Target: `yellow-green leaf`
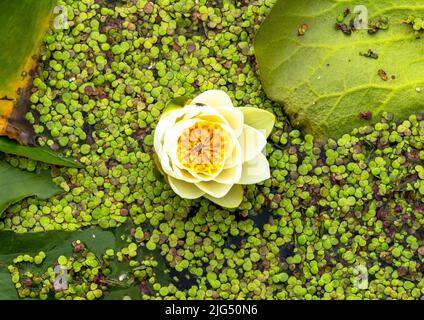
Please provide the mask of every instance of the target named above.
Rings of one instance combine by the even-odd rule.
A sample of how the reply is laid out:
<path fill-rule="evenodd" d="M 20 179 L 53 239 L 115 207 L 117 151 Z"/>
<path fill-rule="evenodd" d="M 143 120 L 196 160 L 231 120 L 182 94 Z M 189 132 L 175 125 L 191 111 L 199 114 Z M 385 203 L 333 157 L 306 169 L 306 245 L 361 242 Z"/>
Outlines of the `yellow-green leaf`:
<path fill-rule="evenodd" d="M 181 108 L 190 103 L 191 99 L 187 97 L 181 96 L 183 97 L 178 97 L 174 98 L 169 101 L 168 102 L 163 112 L 163 114 L 164 114 L 173 110 Z"/>
<path fill-rule="evenodd" d="M 243 197 L 244 191 L 242 186 L 240 185 L 234 185 L 227 194 L 227 195 L 221 198 L 216 198 L 206 194 L 205 193 L 204 197 L 217 204 L 224 208 L 233 209 L 238 207 L 241 203 L 243 199 Z"/>
<path fill-rule="evenodd" d="M 293 125 L 324 140 L 328 137 L 336 138 L 358 127 L 373 124 L 381 118 L 383 112 L 389 112 L 400 120 L 408 118 L 411 114 L 421 112 L 424 106 L 424 78 L 423 37 L 415 33 L 403 20 L 410 15 L 424 17 L 423 1 L 411 0 L 395 1 L 355 0 L 302 0 L 296 1 L 278 0 L 257 33 L 254 46 L 260 69 L 260 75 L 264 89 L 269 98 L 282 104 Z M 368 16 L 370 32 L 366 27 L 349 32 L 342 32 L 343 27 L 336 28 L 336 20 L 341 15 L 345 28 L 350 28 L 350 20 L 366 23 L 364 17 Z M 385 24 L 381 30 L 370 28 L 378 21 L 386 21 L 388 18 L 388 29 Z M 342 18 L 346 9 L 350 9 L 349 16 Z"/>

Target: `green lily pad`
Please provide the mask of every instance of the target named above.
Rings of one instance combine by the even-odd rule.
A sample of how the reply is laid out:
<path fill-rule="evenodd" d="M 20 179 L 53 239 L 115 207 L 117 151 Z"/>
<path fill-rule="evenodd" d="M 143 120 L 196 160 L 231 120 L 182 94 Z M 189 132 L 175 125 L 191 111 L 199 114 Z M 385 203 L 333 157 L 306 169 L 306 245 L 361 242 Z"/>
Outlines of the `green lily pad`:
<path fill-rule="evenodd" d="M 83 242 L 90 251 L 95 253 L 100 258 L 107 248 L 115 248 L 115 236 L 113 232 L 103 230 L 99 228 L 93 228 L 82 231 L 69 232 L 59 231 L 54 231 L 39 233 L 31 233 L 19 234 L 11 232 L 0 232 L 0 293 L 0 300 L 19 299 L 16 290 L 11 280 L 10 274 L 7 268 L 15 257 L 22 254 L 36 255 L 41 251 L 45 252 L 46 256 L 41 268 L 44 270 L 53 265 L 60 255 L 67 256 L 72 256 L 72 241 L 79 240 Z"/>
<path fill-rule="evenodd" d="M 275 5 L 256 36 L 254 47 L 259 65 L 262 84 L 269 98 L 282 104 L 293 125 L 322 138 L 337 137 L 350 132 L 354 128 L 370 124 L 378 120 L 385 111 L 395 115 L 399 120 L 424 110 L 424 75 L 423 40 L 403 20 L 411 14 L 424 17 L 424 8 L 421 1 L 408 0 L 402 1 L 382 1 L 366 0 L 359 2 L 351 0 L 346 1 L 330 0 L 306 0 L 292 1 L 280 0 Z M 350 30 L 351 19 L 356 19 L 353 13 L 357 4 L 363 5 L 362 9 L 357 11 L 361 19 L 367 15 L 370 29 Z M 336 27 L 337 18 L 349 9 L 351 14 L 343 20 L 346 26 Z M 345 33 L 341 30 L 348 28 Z"/>
<path fill-rule="evenodd" d="M 0 161 L 0 217 L 7 207 L 25 198 L 32 196 L 36 196 L 41 199 L 47 199 L 63 191 L 60 187 L 53 183 L 50 172 L 46 171 L 35 173 L 25 172 L 11 166 L 4 161 Z"/>

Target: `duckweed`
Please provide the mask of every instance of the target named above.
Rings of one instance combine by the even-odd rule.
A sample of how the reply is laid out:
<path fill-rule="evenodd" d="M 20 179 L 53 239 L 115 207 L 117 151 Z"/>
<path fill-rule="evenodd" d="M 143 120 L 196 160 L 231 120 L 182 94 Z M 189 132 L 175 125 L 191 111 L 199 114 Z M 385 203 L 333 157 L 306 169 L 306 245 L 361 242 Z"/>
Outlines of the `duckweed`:
<path fill-rule="evenodd" d="M 424 299 L 424 168 L 424 123 L 422 113 L 401 122 L 386 113 L 377 125 L 359 128 L 337 139 L 330 139 L 323 144 L 291 127 L 280 106 L 269 101 L 262 90 L 253 51 L 253 36 L 275 0 L 259 0 L 254 2 L 178 1 L 129 1 L 59 0 L 71 9 L 69 29 L 52 31 L 46 36 L 31 97 L 31 111 L 26 118 L 33 124 L 40 145 L 45 145 L 79 159 L 83 169 L 54 168 L 54 179 L 66 192 L 47 201 L 30 198 L 10 207 L 0 225 L 0 229 L 21 232 L 59 230 L 68 231 L 94 225 L 107 229 L 129 224 L 134 225 L 124 238 L 122 248 L 109 248 L 102 257 L 97 257 L 81 244 L 71 257 L 57 256 L 57 264 L 65 267 L 70 275 L 68 289 L 54 289 L 54 269 L 50 265 L 45 272 L 30 274 L 20 267 L 23 263 L 42 265 L 46 255 L 41 252 L 34 257 L 22 255 L 15 258 L 8 269 L 20 297 L 93 300 L 105 297 L 122 282 L 137 287 L 142 299 Z M 224 210 L 205 199 L 185 200 L 175 195 L 155 167 L 153 159 L 153 134 L 157 122 L 169 99 L 183 95 L 189 96 L 213 88 L 226 90 L 236 105 L 263 108 L 276 114 L 277 122 L 266 149 L 272 174 L 270 179 L 256 186 L 246 186 L 244 200 L 238 210 Z M 33 171 L 45 165 L 10 156 L 5 157 L 11 165 Z M 357 266 L 366 266 L 368 283 L 364 286 L 360 274 Z M 126 273 L 116 274 L 116 263 L 127 265 Z"/>

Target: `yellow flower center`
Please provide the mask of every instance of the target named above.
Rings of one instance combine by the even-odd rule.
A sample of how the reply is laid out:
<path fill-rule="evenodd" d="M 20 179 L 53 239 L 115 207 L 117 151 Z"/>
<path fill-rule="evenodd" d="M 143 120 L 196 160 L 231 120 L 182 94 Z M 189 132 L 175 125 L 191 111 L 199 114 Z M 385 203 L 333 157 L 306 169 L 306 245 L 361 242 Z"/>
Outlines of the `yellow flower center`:
<path fill-rule="evenodd" d="M 214 174 L 222 168 L 224 160 L 224 156 L 225 144 L 228 138 L 228 134 L 223 130 L 221 126 L 215 123 L 203 122 L 199 122 L 194 125 L 184 130 L 178 141 L 178 158 L 181 164 L 188 169 L 197 173 Z"/>

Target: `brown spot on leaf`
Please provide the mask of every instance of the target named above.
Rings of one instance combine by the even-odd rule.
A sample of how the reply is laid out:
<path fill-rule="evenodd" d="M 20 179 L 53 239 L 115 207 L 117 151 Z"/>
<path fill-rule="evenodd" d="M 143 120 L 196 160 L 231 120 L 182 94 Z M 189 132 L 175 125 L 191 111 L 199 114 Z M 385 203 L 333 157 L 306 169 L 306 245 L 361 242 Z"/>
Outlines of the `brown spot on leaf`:
<path fill-rule="evenodd" d="M 298 36 L 304 36 L 308 29 L 309 29 L 309 25 L 307 24 L 302 24 L 298 29 Z"/>
<path fill-rule="evenodd" d="M 26 278 L 25 280 L 24 278 L 23 284 L 25 288 L 31 288 L 33 284 L 33 282 L 31 278 Z"/>
<path fill-rule="evenodd" d="M 351 12 L 350 8 L 345 8 L 345 9 L 343 13 L 344 17 L 347 17 Z"/>
<path fill-rule="evenodd" d="M 366 112 L 360 112 L 359 117 L 361 119 L 366 120 L 370 120 L 372 117 L 372 112 L 368 112 L 370 111 Z"/>
<path fill-rule="evenodd" d="M 379 69 L 378 72 L 378 76 L 384 81 L 388 81 L 388 76 L 386 72 L 387 71 L 382 70 L 384 69 Z"/>
<path fill-rule="evenodd" d="M 349 26 L 344 23 L 336 23 L 336 30 L 340 30 L 341 31 L 345 34 L 347 35 L 351 35 L 352 34 L 352 30 Z"/>
<path fill-rule="evenodd" d="M 90 96 L 90 95 L 94 95 L 94 91 L 95 92 L 93 88 L 94 87 L 92 87 L 88 85 L 88 86 L 85 87 L 84 90 L 85 93 Z"/>

